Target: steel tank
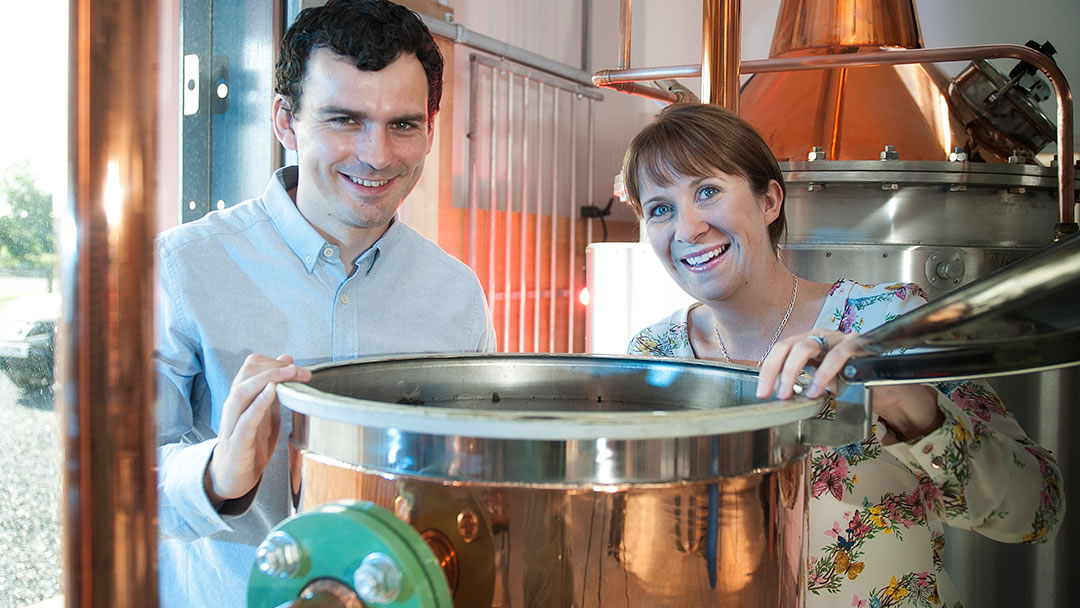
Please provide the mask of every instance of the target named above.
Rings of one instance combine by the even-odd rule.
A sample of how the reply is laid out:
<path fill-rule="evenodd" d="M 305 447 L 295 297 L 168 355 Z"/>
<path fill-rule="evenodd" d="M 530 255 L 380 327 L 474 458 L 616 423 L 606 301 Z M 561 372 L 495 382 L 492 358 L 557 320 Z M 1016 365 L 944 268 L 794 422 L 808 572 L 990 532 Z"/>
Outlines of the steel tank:
<path fill-rule="evenodd" d="M 807 279 L 830 282 L 844 276 L 867 282 L 900 281 L 919 283 L 933 301 L 1049 246 L 1058 214 L 1056 168 L 1014 162 L 1009 164 L 903 160 L 903 150 L 895 150 L 900 157 L 876 161 L 839 161 L 817 160 L 781 163 L 789 186 L 786 205 L 789 231 L 782 257 L 792 271 Z M 968 604 L 975 606 L 1018 605 L 1065 606 L 1069 591 L 1065 564 L 1080 561 L 1080 528 L 1067 516 L 1055 539 L 1040 545 L 1011 545 L 996 542 L 975 533 L 946 526 L 945 566 Z M 1067 433 L 1075 427 L 1076 390 L 1080 385 L 1080 369 L 1074 368 L 991 379 L 991 383 L 1031 438 L 1054 452 L 1065 477 L 1066 503 L 1077 504 L 1076 473 L 1080 458 Z"/>
<path fill-rule="evenodd" d="M 373 521 L 339 500 L 368 500 L 407 525 L 416 554 L 432 551 L 455 607 L 668 606 L 803 606 L 806 582 L 807 458 L 809 445 L 843 445 L 864 438 L 869 430 L 868 404 L 840 403 L 835 420 L 819 419 L 823 400 L 758 401 L 755 370 L 702 362 L 577 355 L 507 354 L 385 358 L 316 366 L 310 384 L 279 386 L 279 398 L 294 414 L 290 448 L 294 509 L 327 517 L 348 513 L 365 518 L 365 535 Z M 396 603 L 375 604 L 363 597 L 365 575 L 358 558 L 370 553 L 340 540 L 354 524 L 348 519 L 325 525 L 329 537 L 265 543 L 252 573 L 249 605 L 297 605 L 313 585 L 335 584 L 336 605 L 450 606 L 446 603 L 409 604 L 425 593 L 431 577 L 401 566 L 406 575 Z M 286 522 L 276 534 L 300 535 L 288 527 L 302 516 Z M 282 567 L 291 551 L 295 548 L 295 568 Z M 340 563 L 326 563 L 327 554 L 341 553 Z"/>

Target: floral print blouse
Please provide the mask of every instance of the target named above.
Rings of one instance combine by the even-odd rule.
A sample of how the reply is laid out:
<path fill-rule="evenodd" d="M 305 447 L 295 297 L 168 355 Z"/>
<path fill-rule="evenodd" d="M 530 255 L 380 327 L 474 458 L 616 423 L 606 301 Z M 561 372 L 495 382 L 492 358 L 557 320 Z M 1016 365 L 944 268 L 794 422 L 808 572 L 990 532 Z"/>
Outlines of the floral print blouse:
<path fill-rule="evenodd" d="M 811 476 L 807 607 L 850 606 L 860 608 L 962 606 L 941 561 L 945 545 L 943 524 L 973 530 L 1002 542 L 1038 543 L 1050 539 L 1065 513 L 1061 473 L 1049 452 L 1032 442 L 988 385 L 978 381 L 937 383 L 938 403 L 946 419 L 939 429 L 911 443 L 896 441 L 879 418 L 867 440 L 836 449 L 815 447 L 810 451 Z M 866 285 L 843 279 L 833 285 L 814 327 L 846 332 L 865 332 L 926 303 L 926 296 L 917 285 L 905 283 Z M 639 332 L 629 344 L 628 354 L 664 357 L 695 357 L 687 336 L 688 307 Z"/>

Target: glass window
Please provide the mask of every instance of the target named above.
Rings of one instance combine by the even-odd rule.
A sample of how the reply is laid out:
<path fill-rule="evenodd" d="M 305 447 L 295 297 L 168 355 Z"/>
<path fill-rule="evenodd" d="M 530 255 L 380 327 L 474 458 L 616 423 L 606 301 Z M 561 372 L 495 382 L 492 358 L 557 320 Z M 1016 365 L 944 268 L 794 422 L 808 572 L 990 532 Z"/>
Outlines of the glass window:
<path fill-rule="evenodd" d="M 5 80 L 17 85 L 0 98 L 0 116 L 6 117 L 4 143 L 0 148 L 0 418 L 4 426 L 5 445 L 0 454 L 0 548 L 0 608 L 52 605 L 61 593 L 60 504 L 60 440 L 52 390 L 54 333 L 60 311 L 59 283 L 54 275 L 57 260 L 53 205 L 65 192 L 67 145 L 67 26 L 68 2 L 61 0 L 37 0 L 33 2 L 6 3 L 0 26 L 0 56 L 5 57 Z"/>

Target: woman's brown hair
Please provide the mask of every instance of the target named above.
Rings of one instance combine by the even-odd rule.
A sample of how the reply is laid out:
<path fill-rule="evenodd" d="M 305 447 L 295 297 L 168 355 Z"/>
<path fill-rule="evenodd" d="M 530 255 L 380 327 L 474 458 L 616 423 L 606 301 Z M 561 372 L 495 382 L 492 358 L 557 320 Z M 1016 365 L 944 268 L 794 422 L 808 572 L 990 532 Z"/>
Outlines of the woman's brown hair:
<path fill-rule="evenodd" d="M 643 215 L 640 197 L 641 181 L 646 179 L 662 186 L 670 186 L 678 176 L 704 177 L 719 172 L 747 179 L 753 192 L 760 197 L 766 193 L 771 181 L 776 181 L 786 198 L 786 187 L 776 159 L 763 138 L 744 120 L 721 106 L 708 104 L 674 104 L 662 110 L 652 122 L 634 137 L 625 154 L 622 171 L 624 182 L 632 207 L 640 219 Z M 782 201 L 779 216 L 767 227 L 773 247 L 778 247 L 787 226 Z"/>

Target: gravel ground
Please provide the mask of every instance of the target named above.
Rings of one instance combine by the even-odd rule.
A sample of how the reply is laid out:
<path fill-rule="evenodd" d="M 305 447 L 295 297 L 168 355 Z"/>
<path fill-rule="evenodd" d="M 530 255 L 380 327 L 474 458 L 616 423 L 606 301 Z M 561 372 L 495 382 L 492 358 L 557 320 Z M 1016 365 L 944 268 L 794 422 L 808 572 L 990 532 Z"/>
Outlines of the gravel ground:
<path fill-rule="evenodd" d="M 5 444 L 0 451 L 0 608 L 23 608 L 61 594 L 62 581 L 60 530 L 60 439 L 51 394 L 22 394 L 0 373 L 0 422 Z"/>

